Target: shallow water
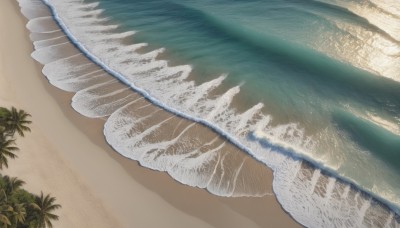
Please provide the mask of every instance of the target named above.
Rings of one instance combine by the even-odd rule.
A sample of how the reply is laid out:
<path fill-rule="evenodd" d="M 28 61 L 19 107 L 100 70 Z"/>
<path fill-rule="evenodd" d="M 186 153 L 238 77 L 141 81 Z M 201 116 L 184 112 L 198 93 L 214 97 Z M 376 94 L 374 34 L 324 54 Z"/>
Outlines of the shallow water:
<path fill-rule="evenodd" d="M 368 192 L 395 210 L 399 208 L 400 173 L 398 167 L 400 144 L 400 112 L 399 29 L 392 24 L 399 21 L 399 8 L 396 3 L 357 1 L 346 2 L 296 1 L 171 1 L 120 1 L 103 0 L 98 3 L 69 0 L 49 1 L 70 39 L 96 63 L 162 108 L 188 119 L 205 125 L 274 170 L 274 190 L 283 208 L 302 224 L 317 227 L 336 225 L 340 227 L 367 226 L 398 226 L 398 216 L 360 190 Z M 197 151 L 196 140 L 214 145 L 212 139 L 201 139 L 196 130 L 187 137 L 173 139 L 161 129 L 164 124 L 172 125 L 173 116 L 154 116 L 155 111 L 143 115 L 134 111 L 137 98 L 129 88 L 121 87 L 112 79 L 102 79 L 104 72 L 89 64 L 79 64 L 80 54 L 67 52 L 69 43 L 50 34 L 48 39 L 35 42 L 33 57 L 45 65 L 44 72 L 53 84 L 65 90 L 77 91 L 72 104 L 77 111 L 89 117 L 108 117 L 104 132 L 107 140 L 118 152 L 150 168 L 168 172 L 175 179 L 188 185 L 202 187 L 217 195 L 234 196 L 267 194 L 261 179 L 247 180 L 252 175 L 238 175 L 245 164 L 236 159 L 226 159 L 230 150 L 212 146 Z M 40 17 L 29 22 L 28 27 L 34 33 L 58 33 L 51 24 L 52 17 Z M 209 172 L 215 161 L 224 165 L 210 173 L 219 177 L 217 182 L 198 174 Z M 243 178 L 241 188 L 235 193 L 237 177 Z M 60 68 L 65 70 L 62 78 L 58 78 Z M 341 180 L 352 182 L 356 186 L 350 186 Z M 240 170 L 231 173 L 225 170 Z"/>

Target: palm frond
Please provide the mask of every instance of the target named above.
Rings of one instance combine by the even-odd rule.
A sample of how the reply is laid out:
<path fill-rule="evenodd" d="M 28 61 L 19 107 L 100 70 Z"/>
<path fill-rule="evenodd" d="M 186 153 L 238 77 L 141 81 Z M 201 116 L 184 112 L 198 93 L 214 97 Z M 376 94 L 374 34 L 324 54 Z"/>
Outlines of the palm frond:
<path fill-rule="evenodd" d="M 7 225 L 11 225 L 11 223 L 9 219 L 7 218 L 8 217 L 2 214 L 0 214 L 0 222 L 3 224 Z"/>

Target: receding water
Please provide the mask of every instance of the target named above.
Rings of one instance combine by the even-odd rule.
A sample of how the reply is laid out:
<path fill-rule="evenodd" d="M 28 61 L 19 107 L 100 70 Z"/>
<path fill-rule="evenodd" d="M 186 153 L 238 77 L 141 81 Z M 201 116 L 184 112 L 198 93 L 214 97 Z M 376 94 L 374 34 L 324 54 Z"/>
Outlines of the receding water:
<path fill-rule="evenodd" d="M 124 29 L 138 31 L 132 39 L 136 42 L 145 42 L 155 47 L 165 47 L 171 58 L 177 58 L 193 67 L 197 83 L 208 81 L 223 73 L 229 74 L 224 83 L 227 87 L 241 85 L 238 100 L 249 107 L 260 102 L 264 104 L 265 113 L 272 116 L 272 125 L 296 123 L 311 138 L 315 145 L 301 152 L 370 190 L 388 191 L 395 195 L 399 194 L 400 184 L 399 162 L 400 150 L 400 39 L 400 27 L 393 24 L 400 25 L 399 13 L 400 3 L 380 1 L 376 3 L 363 0 L 356 1 L 272 0 L 245 1 L 237 0 L 200 1 L 182 0 L 101 0 L 99 8 L 105 9 L 104 15 L 110 17 Z M 399 198 L 394 197 L 395 204 L 400 203 Z"/>
<path fill-rule="evenodd" d="M 164 109 L 207 126 L 274 170 L 274 190 L 282 206 L 302 224 L 315 227 L 328 227 L 333 224 L 340 227 L 369 226 L 397 226 L 398 215 L 385 212 L 364 190 L 397 211 L 400 206 L 400 3 L 396 1 L 355 0 L 351 1 L 285 0 L 202 0 L 103 0 L 97 1 L 49 0 L 56 18 L 72 41 L 96 63 Z M 168 115 L 161 117 L 164 121 L 154 123 L 150 121 L 155 111 L 146 114 L 134 113 L 138 98 L 125 88 L 114 85 L 115 80 L 102 78 L 104 71 L 78 62 L 80 57 L 63 58 L 55 54 L 65 49 L 62 38 L 51 39 L 34 43 L 37 49 L 32 56 L 45 65 L 44 72 L 53 84 L 65 90 L 77 92 L 73 100 L 73 107 L 82 114 L 91 117 L 108 117 L 104 132 L 109 143 L 120 153 L 153 169 L 166 171 L 177 180 L 188 185 L 206 188 L 214 194 L 230 196 L 266 194 L 261 188 L 243 187 L 243 192 L 237 193 L 234 186 L 245 163 L 240 159 L 223 162 L 226 156 L 213 153 L 222 149 L 209 138 L 211 149 L 202 149 L 203 155 L 195 158 L 182 154 L 194 150 L 193 145 L 198 145 L 190 137 L 182 141 L 181 136 L 194 129 L 188 122 L 177 137 L 166 140 L 160 129 L 175 118 Z M 213 162 L 235 167 L 232 179 L 224 179 L 225 171 L 222 167 L 222 177 L 216 185 L 207 175 L 198 177 Z M 32 32 L 40 33 L 44 23 L 54 18 L 33 18 L 28 26 Z M 72 79 L 52 80 L 61 66 Z M 84 89 L 95 80 L 100 85 Z M 74 64 L 82 64 L 77 68 L 70 68 Z M 190 132 L 191 137 L 202 137 Z"/>

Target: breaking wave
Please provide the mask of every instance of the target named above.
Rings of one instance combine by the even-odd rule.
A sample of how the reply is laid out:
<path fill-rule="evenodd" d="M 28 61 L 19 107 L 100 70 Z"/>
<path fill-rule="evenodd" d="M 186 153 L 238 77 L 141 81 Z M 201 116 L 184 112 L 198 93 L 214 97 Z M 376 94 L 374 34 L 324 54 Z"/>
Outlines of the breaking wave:
<path fill-rule="evenodd" d="M 357 188 L 354 180 L 345 180 L 333 169 L 306 153 L 316 148 L 316 142 L 296 123 L 273 125 L 271 116 L 264 114 L 264 104 L 260 103 L 241 113 L 233 104 L 240 91 L 240 85 L 226 89 L 221 86 L 228 75 L 221 75 L 201 84 L 189 79 L 193 70 L 190 65 L 170 66 L 167 61 L 159 58 L 165 49 L 147 50 L 148 44 L 131 42 L 135 36 L 135 31 L 122 31 L 107 18 L 103 17 L 97 3 L 88 3 L 78 0 L 19 0 L 21 11 L 29 20 L 27 27 L 30 31 L 35 48 L 32 57 L 44 65 L 43 72 L 51 84 L 66 91 L 75 92 L 71 106 L 82 115 L 93 118 L 106 118 L 104 134 L 108 143 L 119 153 L 151 169 L 168 172 L 175 180 L 188 185 L 207 189 L 211 193 L 222 196 L 262 196 L 271 193 L 266 178 L 268 174 L 265 164 L 274 171 L 273 189 L 281 205 L 301 224 L 312 227 L 375 227 L 398 227 L 400 219 L 396 212 L 388 208 L 397 209 L 398 202 L 393 203 L 391 196 L 383 196 L 371 191 L 367 193 Z M 50 15 L 47 6 L 52 10 Z"/>

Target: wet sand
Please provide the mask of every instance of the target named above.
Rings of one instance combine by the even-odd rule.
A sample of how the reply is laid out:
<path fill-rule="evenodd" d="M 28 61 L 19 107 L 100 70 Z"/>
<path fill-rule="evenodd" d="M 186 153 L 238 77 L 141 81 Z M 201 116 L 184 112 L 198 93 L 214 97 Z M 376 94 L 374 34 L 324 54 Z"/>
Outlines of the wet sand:
<path fill-rule="evenodd" d="M 29 57 L 33 49 L 25 28 L 26 20 L 20 15 L 18 5 L 12 0 L 2 0 L 0 4 L 0 28 L 2 32 L 0 36 L 0 101 L 2 106 L 14 105 L 23 108 L 32 114 L 34 123 L 32 127 L 33 132 L 24 139 L 18 139 L 18 145 L 22 150 L 17 161 L 12 161 L 6 173 L 24 179 L 27 183 L 26 188 L 36 193 L 43 191 L 52 193 L 63 207 L 59 212 L 61 219 L 55 223 L 56 227 L 200 227 L 293 227 L 298 226 L 281 208 L 273 195 L 260 198 L 227 198 L 211 195 L 206 190 L 189 187 L 178 183 L 164 173 L 149 170 L 139 166 L 136 162 L 123 157 L 111 149 L 104 140 L 103 131 L 104 120 L 87 118 L 75 112 L 70 106 L 72 94 L 64 92 L 50 85 L 41 72 L 42 66 Z M 272 181 L 268 179 L 268 186 Z"/>

